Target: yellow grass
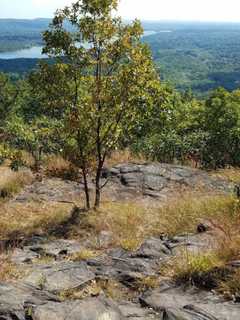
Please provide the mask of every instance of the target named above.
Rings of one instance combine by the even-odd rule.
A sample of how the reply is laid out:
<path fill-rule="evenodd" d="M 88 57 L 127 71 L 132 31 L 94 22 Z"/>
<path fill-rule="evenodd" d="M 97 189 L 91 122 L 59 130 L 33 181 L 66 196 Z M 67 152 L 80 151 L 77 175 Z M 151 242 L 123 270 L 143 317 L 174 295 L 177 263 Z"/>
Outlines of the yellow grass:
<path fill-rule="evenodd" d="M 206 221 L 219 233 L 228 236 L 239 218 L 240 212 L 240 206 L 238 200 L 231 196 L 223 195 L 208 196 L 204 195 L 200 197 L 195 194 L 188 194 L 165 205 L 160 208 L 148 208 L 132 203 L 121 203 L 105 202 L 97 212 L 90 212 L 84 220 L 85 226 L 94 234 L 98 234 L 102 231 L 109 231 L 113 234 L 112 245 L 121 245 L 124 249 L 131 250 L 137 249 L 145 238 L 152 236 L 158 236 L 164 234 L 171 236 L 192 232 L 195 232 L 199 223 Z"/>
<path fill-rule="evenodd" d="M 2 198 L 6 198 L 10 197 L 21 190 L 24 186 L 32 182 L 33 180 L 33 176 L 30 171 L 24 170 L 26 171 L 20 171 L 16 172 L 7 167 L 0 167 L 0 195 Z"/>
<path fill-rule="evenodd" d="M 0 205 L 0 236 L 2 239 L 7 238 L 17 238 L 20 236 L 29 236 L 35 234 L 48 233 L 56 228 L 70 217 L 71 213 L 72 206 L 70 204 L 48 203 L 44 203 L 31 202 L 27 203 L 8 203 Z"/>
<path fill-rule="evenodd" d="M 46 174 L 51 177 L 57 177 L 65 179 L 73 180 L 77 180 L 79 176 L 79 170 L 68 161 L 59 155 L 50 155 L 45 158 L 44 163 L 44 169 Z"/>
<path fill-rule="evenodd" d="M 133 162 L 138 163 L 142 163 L 146 162 L 146 158 L 142 155 L 134 155 L 129 149 L 126 149 L 122 150 L 116 150 L 111 153 L 110 158 L 109 156 L 106 160 L 106 166 L 111 167 L 118 164 L 125 163 Z"/>
<path fill-rule="evenodd" d="M 231 168 L 221 169 L 211 172 L 211 175 L 218 178 L 230 181 L 234 183 L 240 183 L 240 168 L 233 168 L 233 167 Z"/>
<path fill-rule="evenodd" d="M 71 255 L 68 259 L 72 261 L 81 261 L 86 260 L 97 257 L 99 253 L 95 251 L 88 249 L 82 249 L 82 250 L 78 252 Z"/>
<path fill-rule="evenodd" d="M 7 255 L 1 255 L 0 258 L 0 281 L 16 280 L 22 277 L 24 273 L 24 272 L 19 270 L 10 260 L 10 257 Z"/>

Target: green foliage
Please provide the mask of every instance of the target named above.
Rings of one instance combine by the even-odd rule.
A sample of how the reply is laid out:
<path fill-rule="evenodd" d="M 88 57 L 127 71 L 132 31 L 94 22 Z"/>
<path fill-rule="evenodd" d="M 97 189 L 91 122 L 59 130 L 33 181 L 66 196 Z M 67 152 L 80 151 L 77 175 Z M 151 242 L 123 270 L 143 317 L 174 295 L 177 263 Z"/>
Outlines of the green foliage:
<path fill-rule="evenodd" d="M 137 153 L 143 153 L 148 159 L 166 162 L 194 163 L 197 166 L 202 166 L 206 168 L 215 168 L 224 167 L 228 165 L 235 166 L 240 166 L 240 154 L 239 150 L 240 140 L 240 96 L 239 89 L 230 93 L 224 89 L 220 88 L 215 91 L 204 101 L 198 101 L 189 93 L 181 94 L 166 87 L 164 95 L 162 91 L 157 101 L 161 101 L 161 107 L 157 104 L 146 117 L 141 119 L 141 126 L 135 127 L 135 138 L 131 144 L 133 150 Z"/>
<path fill-rule="evenodd" d="M 4 75 L 5 74 L 0 74 L 0 126 L 4 125 L 4 122 L 6 118 L 11 111 L 16 102 L 17 97 L 18 95 L 18 91 L 17 86 L 14 86 L 11 82 L 8 76 Z"/>
<path fill-rule="evenodd" d="M 240 102 L 240 93 L 238 90 L 230 93 L 225 90 L 220 88 L 214 92 L 206 101 L 203 116 L 203 129 L 207 132 L 208 136 L 207 144 L 203 156 L 204 157 L 203 162 L 214 168 L 219 167 L 224 167 L 226 164 L 231 165 L 239 165 L 240 155 L 239 151 L 240 137 L 240 129 L 239 125 L 240 115 L 240 110 L 239 106 Z"/>
<path fill-rule="evenodd" d="M 41 162 L 43 153 L 48 153 L 53 152 L 58 150 L 58 140 L 56 136 L 58 130 L 60 130 L 59 123 L 46 117 L 42 116 L 35 119 L 31 121 L 27 122 L 21 117 L 17 116 L 12 116 L 8 121 L 6 126 L 6 130 L 11 138 L 11 145 L 16 148 L 20 150 L 26 150 L 31 153 L 35 161 L 35 168 L 37 169 Z M 13 168 L 17 168 L 21 163 L 21 157 L 17 156 L 13 159 L 12 164 Z"/>

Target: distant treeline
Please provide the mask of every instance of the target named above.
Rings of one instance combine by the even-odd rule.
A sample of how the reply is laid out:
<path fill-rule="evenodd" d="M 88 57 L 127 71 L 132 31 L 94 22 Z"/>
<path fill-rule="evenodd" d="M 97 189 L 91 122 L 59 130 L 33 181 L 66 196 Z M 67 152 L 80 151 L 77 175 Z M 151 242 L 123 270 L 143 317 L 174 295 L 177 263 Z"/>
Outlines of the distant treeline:
<path fill-rule="evenodd" d="M 0 59 L 0 70 L 5 73 L 15 74 L 21 77 L 28 73 L 34 69 L 37 68 L 38 62 L 39 64 L 39 59 L 31 59 L 27 58 L 29 59 L 9 59 L 11 60 L 5 59 Z"/>

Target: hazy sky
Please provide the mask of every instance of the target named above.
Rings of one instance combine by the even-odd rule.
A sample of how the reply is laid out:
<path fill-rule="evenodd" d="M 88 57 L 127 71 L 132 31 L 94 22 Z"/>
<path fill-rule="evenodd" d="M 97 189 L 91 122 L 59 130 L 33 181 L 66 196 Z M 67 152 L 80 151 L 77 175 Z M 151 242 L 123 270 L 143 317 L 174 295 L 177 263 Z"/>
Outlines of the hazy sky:
<path fill-rule="evenodd" d="M 236 21 L 240 22 L 240 0 L 170 0 L 120 0 L 120 12 L 123 17 L 128 18 L 138 18 L 148 20 L 187 20 L 210 21 Z M 73 0 L 0 0 L 0 18 L 26 18 L 47 17 L 51 17 L 55 10 L 73 2 Z"/>

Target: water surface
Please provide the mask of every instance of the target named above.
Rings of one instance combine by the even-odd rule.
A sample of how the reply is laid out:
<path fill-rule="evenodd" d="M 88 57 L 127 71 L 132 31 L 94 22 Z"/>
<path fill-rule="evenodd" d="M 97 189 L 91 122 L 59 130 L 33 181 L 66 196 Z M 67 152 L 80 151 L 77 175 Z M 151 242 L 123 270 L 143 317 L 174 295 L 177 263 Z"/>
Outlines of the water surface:
<path fill-rule="evenodd" d="M 0 59 L 11 59 L 28 58 L 38 58 L 38 59 L 46 57 L 46 55 L 42 55 L 42 46 L 35 46 L 30 48 L 18 50 L 17 51 L 5 52 L 1 52 L 0 55 Z"/>

